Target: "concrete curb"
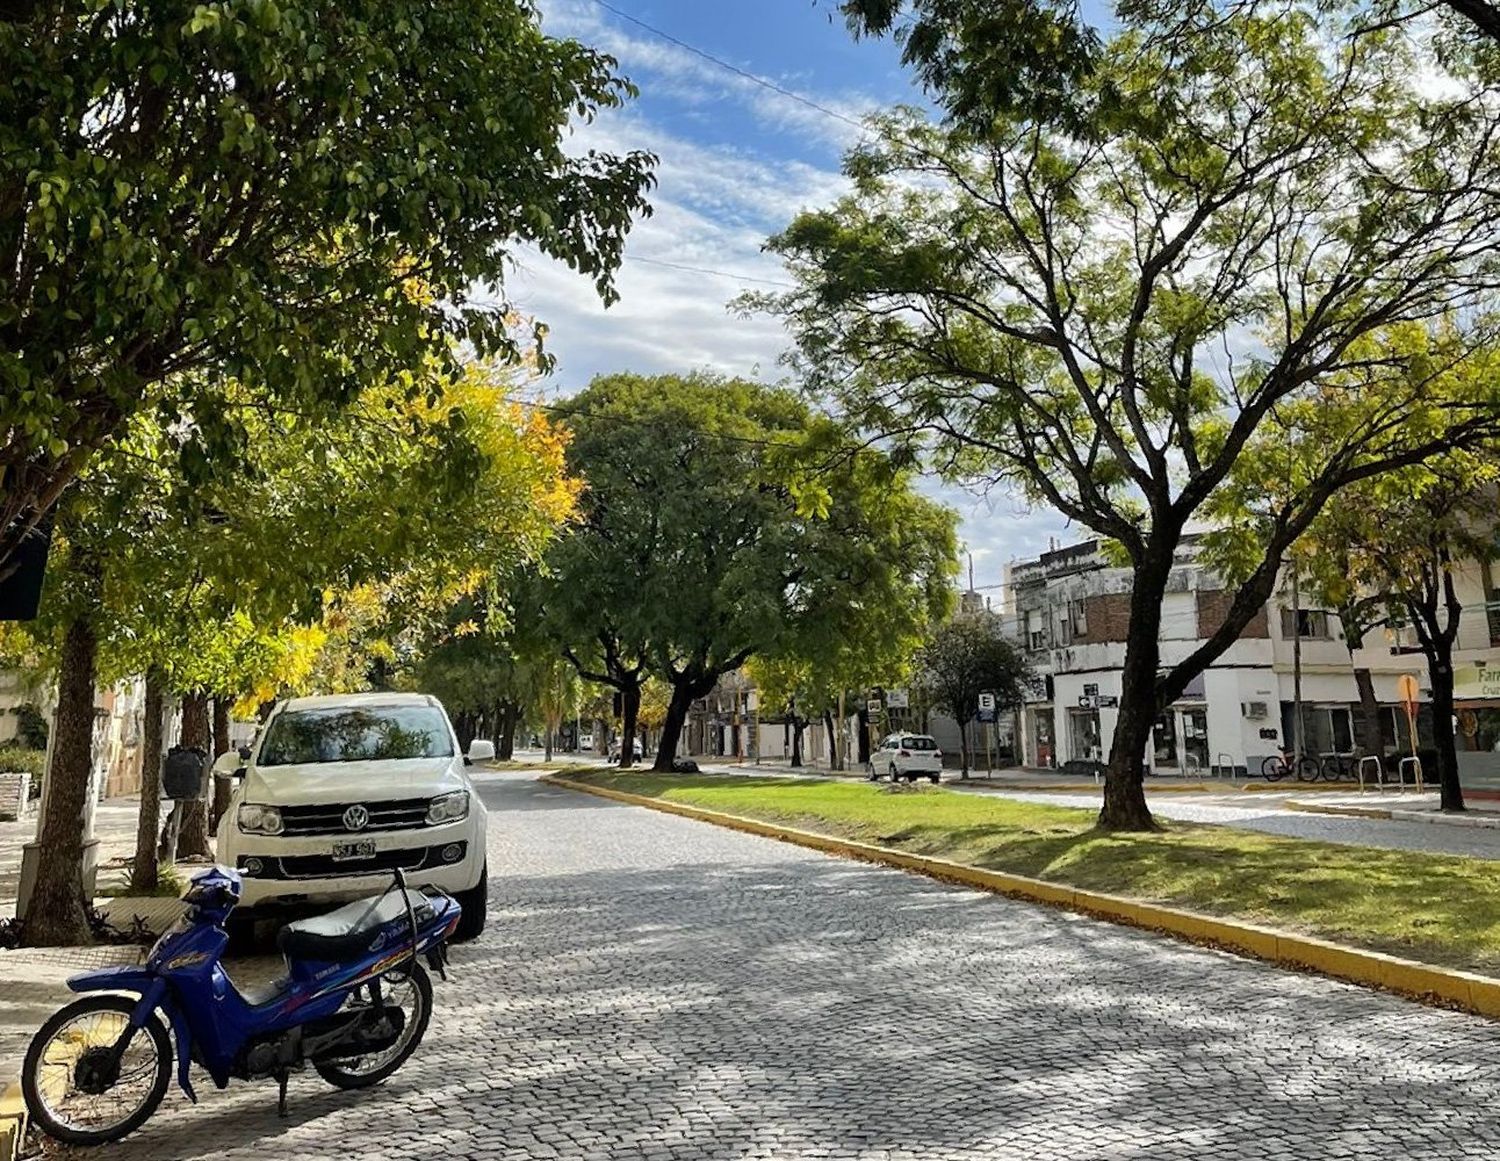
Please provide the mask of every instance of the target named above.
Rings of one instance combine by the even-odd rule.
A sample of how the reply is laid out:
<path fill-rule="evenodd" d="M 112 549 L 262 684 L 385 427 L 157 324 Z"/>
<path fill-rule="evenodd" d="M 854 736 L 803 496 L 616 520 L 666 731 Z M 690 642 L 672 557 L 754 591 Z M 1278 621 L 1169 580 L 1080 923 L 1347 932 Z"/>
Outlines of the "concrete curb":
<path fill-rule="evenodd" d="M 1500 829 L 1500 817 L 1486 817 L 1478 815 L 1447 814 L 1431 811 L 1407 810 L 1396 807 L 1369 807 L 1343 804 L 1327 805 L 1299 802 L 1292 800 L 1285 803 L 1285 809 L 1305 813 L 1334 815 L 1387 820 L 1410 821 L 1436 825 L 1453 826 L 1486 829 Z"/>
<path fill-rule="evenodd" d="M 1064 907 L 1113 922 L 1165 933 L 1196 943 L 1213 945 L 1283 966 L 1300 969 L 1493 1018 L 1500 1018 L 1500 979 L 1445 968 L 1238 921 L 1224 919 L 1038 879 L 994 871 L 734 815 L 545 775 L 547 784 L 705 822 L 841 856 L 909 870 L 942 880 L 1030 901 Z"/>
<path fill-rule="evenodd" d="M 20 1156 L 28 1122 L 28 1115 L 19 1082 L 6 1084 L 0 1090 L 0 1161 L 13 1161 Z"/>

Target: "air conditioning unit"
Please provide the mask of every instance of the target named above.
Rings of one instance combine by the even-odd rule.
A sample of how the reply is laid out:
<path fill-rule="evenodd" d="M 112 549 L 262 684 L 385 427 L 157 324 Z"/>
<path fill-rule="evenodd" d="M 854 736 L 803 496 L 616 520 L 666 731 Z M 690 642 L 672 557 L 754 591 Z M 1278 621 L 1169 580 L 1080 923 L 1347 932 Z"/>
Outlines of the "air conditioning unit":
<path fill-rule="evenodd" d="M 1269 715 L 1268 703 L 1261 701 L 1241 702 L 1242 716 L 1247 719 L 1254 720 L 1265 720 Z"/>

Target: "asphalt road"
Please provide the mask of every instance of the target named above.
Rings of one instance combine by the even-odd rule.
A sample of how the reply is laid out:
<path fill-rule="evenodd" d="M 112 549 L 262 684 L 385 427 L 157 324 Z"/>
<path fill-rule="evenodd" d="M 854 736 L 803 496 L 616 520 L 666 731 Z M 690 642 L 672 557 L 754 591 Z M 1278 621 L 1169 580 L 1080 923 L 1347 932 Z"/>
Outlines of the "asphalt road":
<path fill-rule="evenodd" d="M 292 1080 L 290 1117 L 278 1120 L 270 1081 L 209 1092 L 195 1109 L 174 1090 L 160 1114 L 129 1142 L 91 1155 L 112 1158 L 574 1159 L 586 1158 L 741 1159 L 1265 1159 L 1493 1157 L 1500 1148 L 1500 1025 L 1098 922 L 552 788 L 519 774 L 482 775 L 491 818 L 491 926 L 479 942 L 454 951 L 452 980 L 438 986 L 435 1020 L 418 1054 L 382 1087 L 361 1093 L 333 1092 L 309 1072 Z"/>

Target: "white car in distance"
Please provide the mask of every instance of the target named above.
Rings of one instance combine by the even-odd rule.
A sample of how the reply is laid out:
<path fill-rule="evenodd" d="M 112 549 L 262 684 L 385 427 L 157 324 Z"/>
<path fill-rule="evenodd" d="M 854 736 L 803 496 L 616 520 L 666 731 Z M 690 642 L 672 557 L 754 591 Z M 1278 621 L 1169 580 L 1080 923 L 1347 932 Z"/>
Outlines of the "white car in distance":
<path fill-rule="evenodd" d="M 234 916 L 242 925 L 277 906 L 354 900 L 385 890 L 398 866 L 412 887 L 438 887 L 457 897 L 464 912 L 455 938 L 473 939 L 485 928 L 487 892 L 486 812 L 465 767 L 494 756 L 492 743 L 476 739 L 465 756 L 444 709 L 436 699 L 422 694 L 371 693 L 287 699 L 275 707 L 246 757 L 232 751 L 216 762 L 216 770 L 229 769 L 236 777 L 231 802 L 220 823 L 216 847 L 219 861 L 236 868 L 243 878 L 243 896 Z"/>
<path fill-rule="evenodd" d="M 900 778 L 912 783 L 920 776 L 925 776 L 933 783 L 939 783 L 942 767 L 942 754 L 935 739 L 927 735 L 901 733 L 888 735 L 871 755 L 868 777 L 873 780 L 888 776 L 893 782 Z"/>

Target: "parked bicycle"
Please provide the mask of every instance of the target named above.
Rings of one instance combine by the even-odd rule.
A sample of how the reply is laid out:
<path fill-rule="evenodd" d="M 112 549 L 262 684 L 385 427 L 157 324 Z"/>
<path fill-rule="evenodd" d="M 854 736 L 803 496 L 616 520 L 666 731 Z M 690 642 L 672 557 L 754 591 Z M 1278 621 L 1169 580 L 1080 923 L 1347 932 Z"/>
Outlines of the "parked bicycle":
<path fill-rule="evenodd" d="M 1305 754 L 1297 761 L 1291 751 L 1284 751 L 1280 754 L 1267 757 L 1262 764 L 1262 774 L 1269 781 L 1276 782 L 1294 774 L 1298 781 L 1313 782 L 1320 780 L 1335 782 L 1351 778 L 1356 771 L 1358 759 L 1354 755 L 1331 753 L 1319 755 Z"/>

